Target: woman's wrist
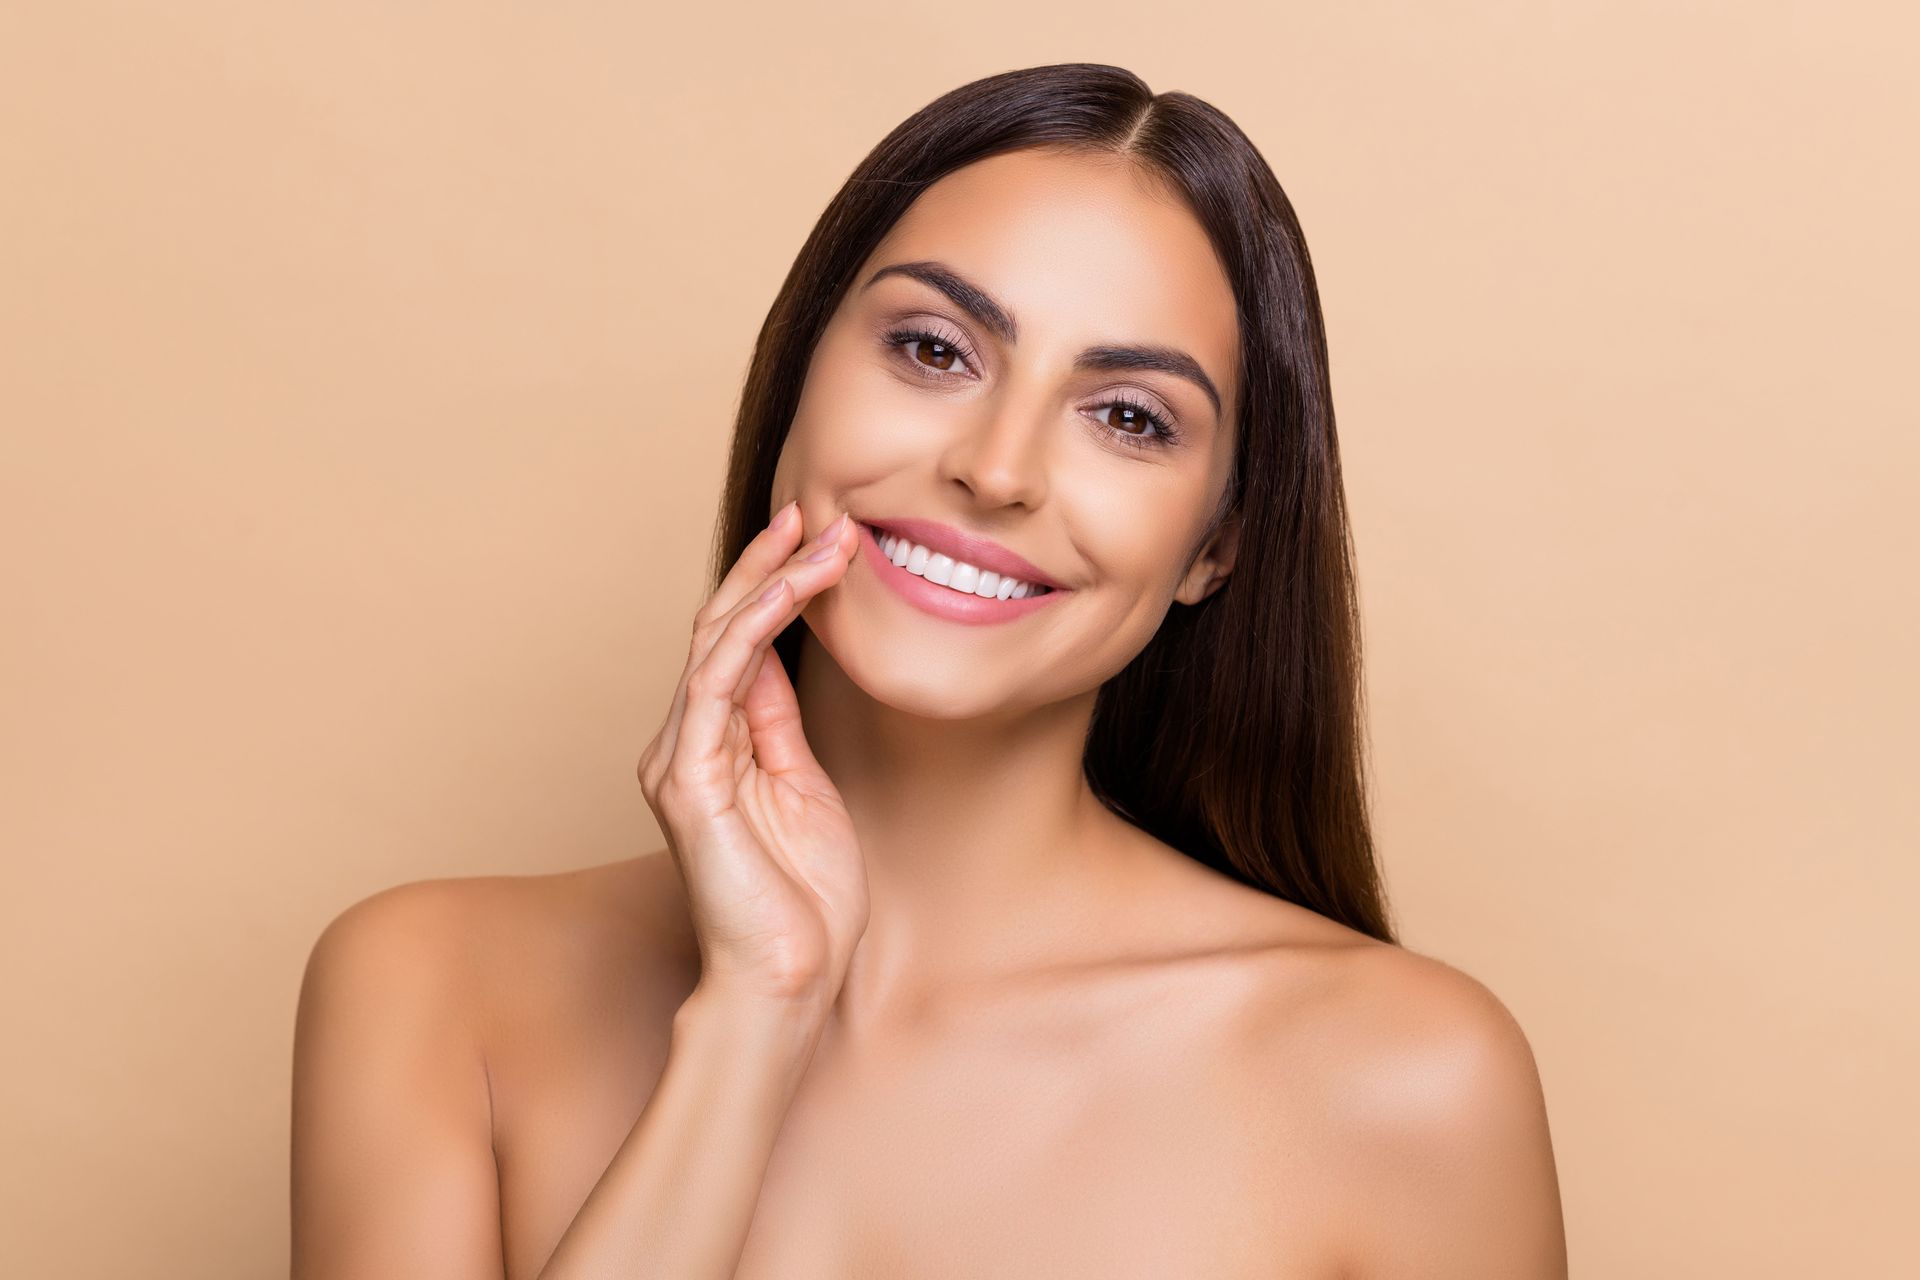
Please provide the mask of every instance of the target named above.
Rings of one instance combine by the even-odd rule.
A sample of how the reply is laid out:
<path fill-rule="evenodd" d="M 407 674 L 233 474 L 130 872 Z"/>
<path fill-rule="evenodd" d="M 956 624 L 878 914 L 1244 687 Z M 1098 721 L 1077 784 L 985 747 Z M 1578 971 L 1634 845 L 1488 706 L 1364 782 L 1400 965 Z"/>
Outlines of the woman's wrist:
<path fill-rule="evenodd" d="M 675 1013 L 673 1021 L 673 1040 L 714 1048 L 732 1062 L 745 1058 L 782 1064 L 803 1073 L 829 1016 L 830 1002 L 823 998 L 784 998 L 744 992 L 713 984 L 699 983 Z"/>

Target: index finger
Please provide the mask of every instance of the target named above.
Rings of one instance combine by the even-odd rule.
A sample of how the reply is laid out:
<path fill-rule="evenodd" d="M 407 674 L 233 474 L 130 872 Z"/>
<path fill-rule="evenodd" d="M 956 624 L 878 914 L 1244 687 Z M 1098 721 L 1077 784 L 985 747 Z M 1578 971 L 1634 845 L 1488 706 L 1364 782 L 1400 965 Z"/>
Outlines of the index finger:
<path fill-rule="evenodd" d="M 706 607 L 710 617 L 718 618 L 731 614 L 750 590 L 757 591 L 769 575 L 782 566 L 800 545 L 803 522 L 796 498 L 783 506 L 765 527 L 749 542 L 710 598 Z"/>
<path fill-rule="evenodd" d="M 785 565 L 795 552 L 803 531 L 803 518 L 796 499 L 787 503 L 749 543 L 710 598 L 696 611 L 686 664 L 670 703 L 659 742 L 658 759 L 672 759 L 687 703 L 687 679 L 706 657 L 729 621 L 751 594 L 757 595 L 769 578 Z"/>

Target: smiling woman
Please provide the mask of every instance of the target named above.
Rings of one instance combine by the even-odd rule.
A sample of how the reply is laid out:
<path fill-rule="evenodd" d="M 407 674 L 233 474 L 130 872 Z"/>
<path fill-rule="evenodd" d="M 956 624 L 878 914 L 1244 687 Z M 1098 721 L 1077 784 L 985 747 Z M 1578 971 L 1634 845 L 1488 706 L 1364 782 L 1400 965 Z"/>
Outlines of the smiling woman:
<path fill-rule="evenodd" d="M 994 75 L 943 95 L 900 125 L 859 165 L 816 224 L 761 328 L 736 423 L 708 600 L 693 619 L 686 669 L 638 775 L 667 842 L 656 854 L 563 875 L 414 882 L 354 905 L 326 930 L 310 959 L 295 1047 L 295 1275 L 610 1276 L 1558 1277 L 1567 1269 L 1544 1101 L 1527 1041 L 1498 999 L 1468 975 L 1397 945 L 1381 893 L 1362 782 L 1359 631 L 1322 324 L 1305 242 L 1286 197 L 1251 142 L 1214 108 L 1113 67 L 1073 63 Z"/>

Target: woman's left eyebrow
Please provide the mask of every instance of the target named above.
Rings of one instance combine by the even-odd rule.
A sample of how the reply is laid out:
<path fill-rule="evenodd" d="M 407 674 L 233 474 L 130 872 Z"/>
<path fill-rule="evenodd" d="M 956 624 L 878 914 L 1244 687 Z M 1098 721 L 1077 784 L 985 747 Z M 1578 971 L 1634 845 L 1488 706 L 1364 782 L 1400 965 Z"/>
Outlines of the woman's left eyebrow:
<path fill-rule="evenodd" d="M 1207 395 L 1217 416 L 1223 412 L 1221 397 L 1215 385 L 1195 359 L 1180 349 L 1167 347 L 1134 345 L 1130 346 L 1100 346 L 1088 348 L 1075 357 L 1074 368 L 1082 370 L 1135 370 L 1163 372 L 1189 380 Z"/>
<path fill-rule="evenodd" d="M 942 292 L 1003 343 L 1015 345 L 1019 328 L 1013 314 L 988 292 L 942 263 L 924 260 L 886 265 L 874 271 L 859 288 L 863 292 L 887 276 L 899 275 L 914 279 Z M 1223 412 L 1222 400 L 1216 385 L 1196 359 L 1178 348 L 1153 345 L 1102 346 L 1087 348 L 1074 359 L 1075 370 L 1126 371 L 1150 371 L 1166 373 L 1191 382 L 1207 395 L 1217 416 Z"/>

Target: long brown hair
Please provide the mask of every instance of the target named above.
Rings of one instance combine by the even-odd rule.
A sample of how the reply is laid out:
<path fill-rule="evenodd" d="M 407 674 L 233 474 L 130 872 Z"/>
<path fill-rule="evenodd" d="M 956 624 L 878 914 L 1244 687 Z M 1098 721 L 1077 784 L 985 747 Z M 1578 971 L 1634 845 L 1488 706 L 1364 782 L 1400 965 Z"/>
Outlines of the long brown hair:
<path fill-rule="evenodd" d="M 1240 520 L 1234 569 L 1219 589 L 1195 606 L 1174 605 L 1144 650 L 1098 690 L 1083 765 L 1091 789 L 1115 814 L 1210 867 L 1383 941 L 1394 942 L 1375 856 L 1366 800 L 1359 620 L 1351 541 L 1341 479 L 1322 316 L 1307 247 L 1289 201 L 1260 153 L 1224 113 L 1185 92 L 1154 93 L 1137 75 L 1111 65 L 1071 63 L 1014 70 L 980 79 L 938 97 L 900 124 L 866 156 L 824 210 L 792 265 L 759 333 L 738 412 L 710 575 L 714 589 L 770 515 L 772 478 L 815 345 L 861 264 L 917 196 L 945 174 L 995 154 L 1030 147 L 1069 147 L 1123 155 L 1178 187 L 1211 239 L 1233 286 L 1240 321 L 1242 381 L 1234 462 L 1208 537 L 1230 516 Z M 797 672 L 802 634 L 791 625 L 773 645 L 789 673 Z"/>

